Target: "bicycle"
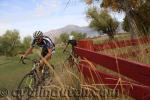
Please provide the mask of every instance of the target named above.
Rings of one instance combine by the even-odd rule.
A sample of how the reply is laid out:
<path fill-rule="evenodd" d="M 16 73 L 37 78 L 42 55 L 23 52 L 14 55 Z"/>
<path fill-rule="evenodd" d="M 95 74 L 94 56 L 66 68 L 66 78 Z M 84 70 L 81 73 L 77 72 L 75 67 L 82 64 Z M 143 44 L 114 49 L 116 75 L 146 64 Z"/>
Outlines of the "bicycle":
<path fill-rule="evenodd" d="M 66 51 L 65 49 L 64 53 L 68 53 L 66 54 L 69 55 L 64 62 L 66 62 L 64 63 L 70 67 L 68 68 L 72 68 L 73 70 L 74 66 L 77 66 L 79 61 L 78 62 L 78 57 L 71 51 Z"/>
<path fill-rule="evenodd" d="M 38 72 L 39 64 L 40 63 L 39 60 L 35 59 L 34 59 L 30 61 L 32 61 L 33 62 L 33 66 L 31 71 L 25 75 L 19 83 L 18 87 L 17 88 L 17 100 L 22 100 L 22 99 L 26 92 L 27 94 L 27 99 L 25 100 L 29 99 L 34 91 L 34 89 L 36 89 L 40 86 L 44 85 L 44 84 L 46 80 L 50 80 L 51 78 L 51 76 L 55 75 L 52 73 L 51 72 L 49 67 L 45 65 L 43 66 L 41 78 L 40 77 Z M 25 61 L 21 59 L 20 62 L 21 60 L 22 64 L 27 64 L 24 62 Z M 28 60 L 30 60 L 29 58 Z M 29 94 L 30 92 L 30 96 Z"/>

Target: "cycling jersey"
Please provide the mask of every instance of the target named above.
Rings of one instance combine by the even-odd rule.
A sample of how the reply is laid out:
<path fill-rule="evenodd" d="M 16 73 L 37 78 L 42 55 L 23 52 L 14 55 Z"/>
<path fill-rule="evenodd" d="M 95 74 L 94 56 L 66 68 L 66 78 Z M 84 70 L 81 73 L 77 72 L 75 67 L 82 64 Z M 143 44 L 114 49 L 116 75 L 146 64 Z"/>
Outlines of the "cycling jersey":
<path fill-rule="evenodd" d="M 68 41 L 67 45 L 71 44 L 72 48 L 75 48 L 73 47 L 77 45 L 77 41 L 73 39 L 74 40 L 68 40 Z"/>
<path fill-rule="evenodd" d="M 45 36 L 43 36 L 43 40 L 39 43 L 36 42 L 36 39 L 33 39 L 31 46 L 34 47 L 36 46 L 34 45 L 36 45 L 42 48 L 42 54 L 41 52 L 42 56 L 44 56 L 48 53 L 48 49 L 51 49 L 53 54 L 55 51 L 55 45 L 49 37 Z"/>

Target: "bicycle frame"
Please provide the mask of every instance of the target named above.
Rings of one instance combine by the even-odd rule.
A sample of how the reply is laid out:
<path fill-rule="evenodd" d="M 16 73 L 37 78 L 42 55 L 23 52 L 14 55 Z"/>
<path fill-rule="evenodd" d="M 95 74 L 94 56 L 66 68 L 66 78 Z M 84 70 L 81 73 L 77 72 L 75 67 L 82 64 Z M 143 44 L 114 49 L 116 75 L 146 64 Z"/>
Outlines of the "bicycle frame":
<path fill-rule="evenodd" d="M 29 74 L 29 78 L 28 76 L 25 83 L 27 86 L 28 87 L 32 90 L 33 90 L 32 85 L 35 77 L 36 75 L 39 80 L 39 77 L 37 73 L 37 69 L 35 68 L 39 67 L 39 61 L 35 59 L 30 61 L 34 62 L 33 63 L 33 66 L 31 71 L 27 74 Z M 21 61 L 23 64 L 27 64 L 22 60 Z M 25 58 L 29 60 L 31 59 L 27 58 Z"/>
<path fill-rule="evenodd" d="M 33 90 L 32 85 L 33 81 L 32 77 L 30 80 L 29 76 L 26 81 L 27 86 L 32 90 Z"/>
<path fill-rule="evenodd" d="M 46 68 L 46 67 L 45 63 L 43 66 L 44 66 L 42 70 L 42 73 L 41 78 L 38 73 L 37 67 L 39 67 L 39 60 L 34 59 L 33 61 L 32 59 L 33 65 L 32 70 L 28 73 L 30 77 L 31 75 L 31 79 L 29 76 L 28 79 L 26 81 L 27 86 L 31 89 L 32 89 L 32 82 L 33 84 L 35 77 L 36 79 L 38 84 L 42 84 L 40 83 L 42 78 L 43 79 L 45 80 L 46 79 L 45 75 L 45 71 L 48 71 L 44 69 Z M 21 60 L 23 64 L 27 64 L 22 60 Z M 25 58 L 29 60 L 31 59 L 27 58 Z M 48 68 L 49 68 L 49 67 L 48 66 Z"/>
<path fill-rule="evenodd" d="M 44 80 L 46 79 L 45 76 L 41 75 L 43 76 L 39 77 L 38 70 L 39 65 L 39 61 L 35 59 L 36 60 L 32 60 L 33 64 L 32 70 L 25 75 L 24 76 L 20 82 L 19 83 L 17 87 L 17 90 L 26 89 L 24 90 L 28 92 L 26 93 L 30 92 L 33 93 L 34 89 L 38 88 L 38 86 L 45 84 L 44 81 L 43 81 L 42 83 L 40 78 L 44 78 Z M 23 98 L 23 96 L 20 91 L 19 91 L 16 97 L 17 99 L 18 100 L 23 100 L 20 98 Z M 19 60 L 24 64 L 26 64 L 23 60 Z M 31 96 L 27 96 L 28 99 L 27 100 L 29 100 L 30 97 L 31 99 Z M 44 72 L 45 74 L 45 69 Z M 28 60 L 30 60 L 29 58 Z M 45 66 L 44 68 L 46 68 Z"/>

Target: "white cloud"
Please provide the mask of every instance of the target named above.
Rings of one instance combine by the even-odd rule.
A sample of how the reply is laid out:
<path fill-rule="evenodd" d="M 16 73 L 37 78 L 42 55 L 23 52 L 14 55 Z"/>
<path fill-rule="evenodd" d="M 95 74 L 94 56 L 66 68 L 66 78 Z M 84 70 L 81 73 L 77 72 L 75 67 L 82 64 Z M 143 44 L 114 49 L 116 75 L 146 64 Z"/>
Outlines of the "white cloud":
<path fill-rule="evenodd" d="M 43 1 L 39 3 L 38 1 L 37 5 L 35 9 L 35 12 L 36 16 L 44 16 L 49 15 L 55 11 L 59 6 L 60 2 L 59 0 L 41 0 Z"/>

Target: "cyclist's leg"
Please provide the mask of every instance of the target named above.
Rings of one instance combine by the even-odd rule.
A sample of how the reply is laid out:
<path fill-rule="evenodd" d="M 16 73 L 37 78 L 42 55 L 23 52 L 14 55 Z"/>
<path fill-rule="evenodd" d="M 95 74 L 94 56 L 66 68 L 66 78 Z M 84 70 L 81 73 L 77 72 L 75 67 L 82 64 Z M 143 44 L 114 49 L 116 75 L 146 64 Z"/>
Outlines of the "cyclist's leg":
<path fill-rule="evenodd" d="M 44 65 L 43 63 L 43 65 L 39 65 L 39 67 L 37 71 L 38 75 L 40 79 L 41 82 L 42 80 L 42 72 Z M 43 56 L 44 58 L 47 54 L 46 50 L 44 49 L 42 49 L 41 54 L 42 57 L 40 57 L 40 61 L 42 58 Z"/>
<path fill-rule="evenodd" d="M 42 48 L 40 60 L 45 57 L 48 53 L 48 50 L 44 48 Z M 40 66 L 42 68 L 40 68 L 42 71 L 44 64 Z"/>
<path fill-rule="evenodd" d="M 42 68 L 42 73 L 43 71 L 42 76 L 42 80 L 44 81 L 44 85 L 50 84 L 52 82 L 54 74 L 53 70 L 51 70 L 55 68 L 54 67 L 51 63 L 50 66 L 46 65 L 45 63 L 44 66 Z M 41 53 L 42 57 L 45 57 L 48 53 L 48 51 L 43 50 Z M 51 57 L 48 59 L 45 60 L 49 61 L 50 60 L 52 56 L 55 52 L 56 51 L 52 51 Z M 51 67 L 53 68 L 51 69 L 50 67 Z"/>
<path fill-rule="evenodd" d="M 44 57 L 48 54 L 48 50 L 46 49 L 42 49 L 41 56 Z M 49 68 L 47 69 L 50 69 L 49 66 L 48 67 L 45 63 L 43 66 L 42 65 L 40 69 L 43 70 L 44 66 L 47 67 Z M 52 51 L 51 57 L 52 56 L 55 51 Z M 50 64 L 53 69 L 54 69 L 54 66 L 51 64 Z M 52 58 L 50 57 L 49 59 L 45 59 L 48 61 Z"/>
<path fill-rule="evenodd" d="M 51 55 L 50 58 L 47 59 L 47 61 L 50 61 L 54 53 L 55 53 L 55 49 L 52 49 Z M 50 66 L 54 69 L 54 64 L 53 66 L 50 62 Z M 48 49 L 47 52 L 48 54 Z M 47 55 L 47 54 L 46 53 L 46 55 Z"/>
<path fill-rule="evenodd" d="M 69 62 L 71 67 L 73 67 L 75 64 L 75 58 L 78 58 L 78 55 L 74 52 L 75 46 L 72 46 L 71 53 L 68 60 Z"/>

